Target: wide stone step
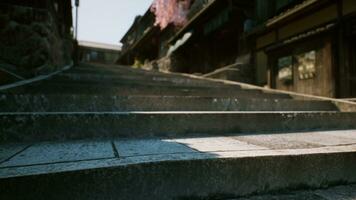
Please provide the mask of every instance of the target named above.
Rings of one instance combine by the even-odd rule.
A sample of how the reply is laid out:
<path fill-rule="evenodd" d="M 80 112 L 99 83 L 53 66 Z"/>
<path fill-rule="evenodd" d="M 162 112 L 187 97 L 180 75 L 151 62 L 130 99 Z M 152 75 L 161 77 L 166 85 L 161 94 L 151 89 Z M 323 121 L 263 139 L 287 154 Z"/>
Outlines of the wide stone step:
<path fill-rule="evenodd" d="M 224 97 L 172 96 L 130 96 L 90 95 L 0 95 L 0 112 L 91 112 L 114 111 L 337 111 L 337 107 L 332 103 L 328 101 L 309 101 L 286 99 L 248 99 L 229 97 Z"/>
<path fill-rule="evenodd" d="M 180 137 L 204 133 L 221 135 L 235 133 L 242 133 L 246 134 L 251 133 L 280 132 L 322 130 L 356 129 L 356 113 L 328 112 L 211 112 L 81 112 L 77 113 L 73 112 L 61 112 L 15 113 L 1 113 L 0 116 L 0 143 L 34 141 L 62 140 L 77 139 L 119 137 L 140 137 L 163 136 L 173 136 Z"/>
<path fill-rule="evenodd" d="M 87 81 L 91 81 L 91 82 L 95 81 L 99 82 L 108 81 L 106 82 L 115 81 L 128 81 L 126 82 L 132 81 L 139 82 L 137 81 L 150 82 L 166 83 L 177 84 L 192 84 L 193 87 L 194 84 L 201 85 L 209 85 L 224 86 L 224 83 L 213 82 L 205 80 L 196 79 L 179 76 L 173 76 L 153 75 L 149 75 L 145 76 L 141 75 L 125 74 L 105 74 L 95 73 L 91 74 L 83 73 L 77 73 L 69 71 L 65 73 L 60 74 L 53 79 L 58 80 L 62 80 Z M 232 85 L 235 87 L 240 87 L 238 86 Z"/>
<path fill-rule="evenodd" d="M 149 95 L 172 96 L 204 96 L 229 97 L 233 96 L 239 98 L 272 98 L 274 99 L 279 98 L 290 99 L 291 97 L 285 94 L 265 93 L 259 90 L 254 90 L 248 89 L 244 90 L 232 88 L 214 87 L 194 87 L 186 86 L 188 87 L 178 86 L 146 86 L 139 83 L 135 84 L 125 85 L 99 84 L 91 84 L 79 83 L 75 84 L 71 83 L 53 83 L 49 81 L 41 82 L 43 83 L 20 87 L 5 91 L 2 93 L 17 94 L 90 94 L 97 95 L 106 94 L 122 96 L 139 95 Z"/>
<path fill-rule="evenodd" d="M 62 76 L 57 76 L 49 80 L 48 81 L 54 84 L 66 83 L 77 84 L 96 85 L 100 84 L 107 85 L 135 85 L 158 86 L 174 86 L 207 88 L 205 87 L 216 88 L 218 87 L 223 88 L 228 88 L 241 89 L 241 87 L 232 85 L 228 85 L 219 83 L 211 82 L 199 81 L 188 79 L 189 80 L 181 79 L 159 78 L 154 77 L 150 78 L 147 77 L 142 79 L 126 79 L 118 77 L 112 76 L 114 77 L 101 76 L 91 77 L 93 76 L 72 77 L 68 77 L 60 75 Z"/>
<path fill-rule="evenodd" d="M 0 163 L 0 199 L 115 199 L 119 197 L 124 200 L 136 199 L 141 200 L 151 199 L 160 200 L 185 199 L 230 199 L 243 196 L 294 190 L 327 188 L 339 184 L 350 184 L 356 182 L 356 138 L 355 131 L 338 131 L 332 132 L 262 135 L 222 137 L 205 137 L 161 139 L 118 139 L 95 141 L 50 142 L 25 145 L 0 146 L 2 159 Z M 317 193 L 338 199 L 336 195 L 341 195 L 340 191 L 333 191 L 337 193 Z M 271 140 L 276 146 L 271 146 Z"/>
<path fill-rule="evenodd" d="M 148 76 L 147 75 L 174 76 L 180 76 L 179 74 L 165 73 L 149 70 L 135 69 L 129 66 L 111 65 L 113 66 L 102 65 L 98 66 L 100 65 L 81 64 L 80 66 L 76 66 L 70 70 L 74 72 L 87 73 L 91 73 L 110 74 L 108 73 L 115 74 L 129 74 L 144 75 Z"/>

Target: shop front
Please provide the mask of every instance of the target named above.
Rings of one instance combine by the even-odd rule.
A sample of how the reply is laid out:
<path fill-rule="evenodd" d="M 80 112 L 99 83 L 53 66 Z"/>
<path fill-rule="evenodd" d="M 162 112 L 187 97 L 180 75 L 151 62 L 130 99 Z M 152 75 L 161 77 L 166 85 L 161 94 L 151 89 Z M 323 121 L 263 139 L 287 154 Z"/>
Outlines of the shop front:
<path fill-rule="evenodd" d="M 333 40 L 329 33 L 325 33 L 288 44 L 280 45 L 274 48 L 270 48 L 266 52 L 268 56 L 271 73 L 270 82 L 272 87 L 277 89 L 302 93 L 328 97 L 335 97 L 335 86 L 334 65 L 335 57 L 333 54 Z"/>

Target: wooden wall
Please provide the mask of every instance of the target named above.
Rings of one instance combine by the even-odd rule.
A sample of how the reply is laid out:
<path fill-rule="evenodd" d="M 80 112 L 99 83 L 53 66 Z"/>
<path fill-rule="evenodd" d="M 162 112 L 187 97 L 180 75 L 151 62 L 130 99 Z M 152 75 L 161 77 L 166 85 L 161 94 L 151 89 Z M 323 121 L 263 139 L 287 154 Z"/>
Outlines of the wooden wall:
<path fill-rule="evenodd" d="M 291 91 L 307 94 L 310 94 L 327 97 L 335 97 L 335 79 L 333 66 L 332 45 L 331 39 L 326 38 L 316 42 L 305 41 L 298 44 L 294 44 L 293 49 L 286 47 L 279 50 L 275 53 L 270 54 L 270 58 L 271 60 L 270 64 L 273 69 L 273 84 L 276 89 Z M 298 67 L 293 60 L 293 78 L 292 83 L 286 84 L 278 79 L 278 59 L 284 56 L 297 55 L 308 52 L 313 50 L 317 51 L 316 52 L 316 77 L 309 79 L 300 79 L 299 76 Z"/>

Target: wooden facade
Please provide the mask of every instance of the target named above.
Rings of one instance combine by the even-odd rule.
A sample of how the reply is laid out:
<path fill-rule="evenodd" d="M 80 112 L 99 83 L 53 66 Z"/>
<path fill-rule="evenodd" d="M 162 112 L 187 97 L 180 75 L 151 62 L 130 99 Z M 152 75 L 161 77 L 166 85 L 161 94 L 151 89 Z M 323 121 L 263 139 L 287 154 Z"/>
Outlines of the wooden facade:
<path fill-rule="evenodd" d="M 183 31 L 172 39 L 170 44 L 174 44 L 179 38 L 183 37 L 183 33 L 192 33 L 192 37 L 187 42 L 174 52 L 174 56 L 182 61 L 175 66 L 174 71 L 189 73 L 199 73 L 204 74 L 209 73 L 215 70 L 235 63 L 239 55 L 244 53 L 242 49 L 243 43 L 241 40 L 241 36 L 244 31 L 244 27 L 245 23 L 249 18 L 248 14 L 253 10 L 253 3 L 246 1 L 216 1 L 205 7 L 205 10 L 191 20 L 187 27 L 183 27 Z"/>
<path fill-rule="evenodd" d="M 352 0 L 271 0 L 239 1 L 227 0 L 211 1 L 196 0 L 188 17 L 188 23 L 182 27 L 170 27 L 162 31 L 153 28 L 153 22 L 148 26 L 135 43 L 128 45 L 128 49 L 122 58 L 130 54 L 131 65 L 135 57 L 145 56 L 139 59 L 158 60 L 165 57 L 170 57 L 169 67 L 171 71 L 190 73 L 208 73 L 220 68 L 236 63 L 239 58 L 245 55 L 251 55 L 251 63 L 254 67 L 251 71 L 255 84 L 285 90 L 330 97 L 347 98 L 356 96 L 356 61 L 355 57 L 356 49 L 356 2 Z M 134 24 L 122 42 L 136 31 L 139 26 Z M 145 13 L 146 19 L 153 16 L 149 13 Z"/>
<path fill-rule="evenodd" d="M 101 43 L 85 41 L 79 41 L 79 60 L 82 62 L 95 63 L 108 64 L 112 64 L 116 63 L 119 56 L 121 52 L 121 47 L 118 45 L 105 44 Z"/>
<path fill-rule="evenodd" d="M 179 27 L 171 25 L 162 30 L 153 27 L 152 14 L 148 12 L 141 18 L 135 22 L 122 40 L 123 45 L 123 54 L 119 60 L 122 64 L 132 64 L 134 59 L 138 57 L 143 63 L 146 58 L 150 61 L 155 60 L 159 60 L 168 57 L 171 59 L 170 66 L 170 71 L 189 73 L 208 73 L 225 66 L 235 63 L 238 56 L 241 50 L 240 38 L 244 30 L 244 23 L 249 17 L 252 18 L 253 4 L 251 1 L 218 0 L 196 0 L 192 2 L 190 10 L 188 14 L 188 21 L 183 27 Z M 147 31 L 138 38 L 131 44 L 128 38 L 133 37 L 141 25 L 145 26 Z M 141 21 L 144 19 L 150 22 L 145 25 Z M 188 39 L 184 40 L 187 35 L 189 35 Z M 125 63 L 125 59 L 130 61 Z"/>
<path fill-rule="evenodd" d="M 259 75 L 258 82 L 267 84 L 273 88 L 329 97 L 355 97 L 355 70 L 356 66 L 354 57 L 355 53 L 355 42 L 353 29 L 354 25 L 356 9 L 356 2 L 348 0 L 333 1 L 323 0 L 307 0 L 300 2 L 293 7 L 271 18 L 265 22 L 264 27 L 257 35 L 255 49 L 256 55 L 257 76 Z"/>

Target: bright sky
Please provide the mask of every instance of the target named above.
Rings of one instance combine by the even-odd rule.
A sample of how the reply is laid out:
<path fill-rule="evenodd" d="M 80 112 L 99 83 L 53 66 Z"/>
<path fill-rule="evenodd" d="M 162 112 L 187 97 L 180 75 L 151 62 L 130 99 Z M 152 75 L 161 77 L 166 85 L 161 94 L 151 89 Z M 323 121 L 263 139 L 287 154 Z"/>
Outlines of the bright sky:
<path fill-rule="evenodd" d="M 145 13 L 151 4 L 152 0 L 87 0 L 81 0 L 79 10 L 79 37 L 78 35 L 79 40 L 84 40 L 112 44 L 119 44 L 119 40 L 123 37 L 132 24 L 134 20 L 136 15 L 141 15 Z M 75 15 L 74 2 L 73 4 L 73 17 L 75 21 Z"/>

